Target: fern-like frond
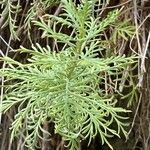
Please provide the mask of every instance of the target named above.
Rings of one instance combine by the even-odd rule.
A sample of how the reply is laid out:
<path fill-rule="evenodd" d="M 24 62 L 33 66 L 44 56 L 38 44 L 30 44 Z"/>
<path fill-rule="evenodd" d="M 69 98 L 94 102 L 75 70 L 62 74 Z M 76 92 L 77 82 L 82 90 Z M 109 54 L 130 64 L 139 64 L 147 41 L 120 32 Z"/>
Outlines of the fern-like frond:
<path fill-rule="evenodd" d="M 107 142 L 106 138 L 115 135 L 119 136 L 120 129 L 124 131 L 123 126 L 120 121 L 120 117 L 125 120 L 126 118 L 119 116 L 120 112 L 127 112 L 123 109 L 115 106 L 115 100 L 111 97 L 100 93 L 99 85 L 104 76 L 98 76 L 98 73 L 107 72 L 111 74 L 120 72 L 126 68 L 126 65 L 134 63 L 133 59 L 119 56 L 106 59 L 94 58 L 85 58 L 73 56 L 71 55 L 71 51 L 64 51 L 57 54 L 37 45 L 39 50 L 34 47 L 34 51 L 22 49 L 22 52 L 29 52 L 32 56 L 29 60 L 30 63 L 19 66 L 15 68 L 5 68 L 1 74 L 8 79 L 13 81 L 17 80 L 18 85 L 11 88 L 4 98 L 3 105 L 3 110 L 6 111 L 14 105 L 20 103 L 19 109 L 26 103 L 26 107 L 23 109 L 27 116 L 32 116 L 32 120 L 25 119 L 27 127 L 31 124 L 34 125 L 32 129 L 29 128 L 27 132 L 34 129 L 36 124 L 34 120 L 38 115 L 38 107 L 39 109 L 40 115 L 42 110 L 46 119 L 51 117 L 55 124 L 55 132 L 60 134 L 65 140 L 69 141 L 70 145 L 76 145 L 79 141 L 76 143 L 76 139 L 82 139 L 82 137 L 89 138 L 89 143 L 99 133 L 101 137 L 102 143 Z M 29 135 L 26 142 L 36 140 L 38 133 L 38 129 L 33 131 L 33 135 Z M 14 136 L 18 133 L 19 127 L 21 131 L 21 125 L 19 126 L 14 122 L 12 127 Z M 116 122 L 118 125 L 118 132 L 111 128 L 110 126 L 112 122 Z M 4 58 L 7 64 L 17 65 L 17 63 Z M 23 111 L 18 111 L 17 117 L 22 116 Z M 39 127 L 44 121 L 41 121 L 37 123 Z M 109 63 L 114 63 L 114 66 L 110 66 Z M 36 142 L 32 142 L 33 146 Z"/>
<path fill-rule="evenodd" d="M 59 16 L 47 15 L 49 19 L 45 20 L 42 16 L 39 21 L 33 21 L 39 28 L 43 30 L 43 35 L 55 39 L 59 42 L 67 45 L 57 53 L 56 52 L 52 52 L 50 46 L 43 48 L 39 44 L 33 45 L 31 50 L 21 47 L 17 52 L 30 54 L 27 64 L 20 63 L 8 57 L 0 58 L 7 64 L 7 68 L 0 69 L 0 75 L 6 79 L 5 85 L 6 91 L 2 105 L 2 111 L 5 112 L 12 107 L 18 106 L 18 110 L 11 128 L 12 130 L 12 134 L 11 139 L 21 133 L 26 136 L 25 140 L 27 148 L 35 149 L 38 139 L 41 138 L 40 132 L 47 132 L 42 129 L 42 126 L 47 119 L 49 119 L 55 123 L 55 133 L 59 133 L 67 143 L 69 148 L 73 150 L 78 148 L 80 140 L 88 139 L 90 144 L 91 140 L 95 138 L 96 135 L 100 135 L 102 144 L 107 143 L 111 149 L 112 147 L 108 141 L 108 137 L 119 136 L 121 131 L 126 135 L 125 127 L 127 123 L 123 123 L 127 118 L 122 115 L 129 111 L 117 106 L 117 99 L 114 94 L 120 94 L 115 84 L 115 77 L 119 82 L 122 78 L 122 73 L 127 70 L 128 66 L 134 64 L 136 57 L 114 56 L 102 58 L 98 55 L 103 49 L 100 45 L 101 35 L 105 29 L 116 21 L 119 14 L 119 10 L 114 10 L 103 20 L 95 19 L 92 14 L 92 9 L 93 5 L 92 1 L 85 0 L 84 2 L 76 7 L 71 0 L 62 0 L 63 8 L 63 13 Z M 56 24 L 61 24 L 71 28 L 74 33 L 74 35 L 55 30 Z M 108 85 L 111 88 L 104 90 L 106 80 L 107 83 L 107 76 L 112 79 Z M 112 123 L 117 124 L 117 128 L 113 128 Z M 54 25 L 51 22 L 57 23 Z"/>
<path fill-rule="evenodd" d="M 126 20 L 120 23 L 114 23 L 113 27 L 114 26 L 115 27 L 112 37 L 113 42 L 116 43 L 117 39 L 121 37 L 126 40 L 127 40 L 134 35 L 135 31 L 135 27 L 130 24 L 129 20 Z"/>
<path fill-rule="evenodd" d="M 19 39 L 18 36 L 17 31 L 16 33 L 17 29 L 16 22 L 17 16 L 15 16 L 19 13 L 20 9 L 20 2 L 18 1 L 19 2 L 15 1 L 14 2 L 11 0 L 2 0 L 0 3 L 2 5 L 2 9 L 3 9 L 1 14 L 0 15 L 3 19 L 4 20 L 2 24 L 1 28 L 3 28 L 8 25 L 9 27 L 10 32 L 13 39 Z"/>

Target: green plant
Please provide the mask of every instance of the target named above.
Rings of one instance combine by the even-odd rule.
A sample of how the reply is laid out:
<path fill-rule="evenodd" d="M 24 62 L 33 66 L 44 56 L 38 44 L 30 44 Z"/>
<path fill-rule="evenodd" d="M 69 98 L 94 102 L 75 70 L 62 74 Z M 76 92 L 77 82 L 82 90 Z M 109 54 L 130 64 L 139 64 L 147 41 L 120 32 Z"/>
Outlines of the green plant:
<path fill-rule="evenodd" d="M 17 17 L 16 19 L 17 16 L 15 16 L 19 13 L 20 9 L 20 1 L 4 0 L 2 0 L 0 3 L 1 7 L 3 10 L 1 14 L 0 15 L 2 20 L 1 21 L 1 28 L 3 28 L 7 26 L 8 24 L 11 35 L 11 37 L 14 39 L 18 39 L 18 36 L 16 30 L 17 30 L 16 21 Z"/>
<path fill-rule="evenodd" d="M 46 9 L 60 2 L 60 0 L 33 0 L 33 2 L 29 8 L 26 15 L 24 14 L 25 15 L 24 24 L 18 27 L 17 22 L 17 18 L 20 12 L 22 11 L 21 2 L 20 0 L 15 1 L 11 0 L 1 0 L 0 3 L 2 11 L 0 15 L 1 17 L 1 23 L 0 25 L 2 29 L 7 26 L 9 26 L 10 34 L 12 39 L 18 39 L 19 41 L 19 32 L 20 28 L 24 28 L 25 29 L 24 32 L 26 32 L 27 31 L 29 39 L 31 40 L 30 33 L 31 25 L 32 27 L 31 21 L 36 20 L 39 16 L 37 15 L 42 15 L 40 14 L 45 13 Z"/>
<path fill-rule="evenodd" d="M 31 28 L 33 24 L 32 23 L 33 20 L 37 20 L 38 18 L 39 17 L 45 14 L 47 9 L 50 7 L 53 7 L 51 6 L 55 5 L 61 1 L 59 0 L 39 0 L 41 1 L 37 0 L 34 0 L 30 7 L 30 9 L 28 11 L 24 21 L 24 26 L 25 30 L 28 34 L 28 37 L 30 40 L 32 42 L 30 34 Z"/>
<path fill-rule="evenodd" d="M 59 133 L 67 143 L 70 149 L 78 149 L 79 147 L 80 140 L 89 139 L 89 143 L 97 135 L 100 135 L 102 144 L 107 143 L 111 149 L 113 149 L 106 138 L 114 136 L 119 136 L 122 131 L 126 136 L 126 132 L 124 128 L 127 124 L 125 122 L 126 117 L 123 117 L 123 113 L 128 112 L 127 110 L 116 106 L 117 102 L 116 94 L 120 94 L 115 85 L 115 79 L 118 78 L 122 79 L 122 72 L 135 62 L 135 57 L 115 56 L 107 58 L 101 58 L 98 53 L 104 51 L 100 45 L 101 36 L 103 31 L 110 25 L 116 21 L 119 14 L 119 10 L 112 11 L 107 17 L 100 22 L 98 18 L 94 18 L 91 7 L 94 5 L 94 1 L 85 1 L 76 7 L 71 0 L 62 0 L 64 13 L 61 16 L 47 15 L 45 20 L 44 16 L 40 17 L 40 21 L 34 21 L 34 24 L 44 31 L 42 37 L 49 37 L 54 39 L 63 46 L 58 53 L 52 52 L 50 47 L 43 48 L 38 44 L 32 46 L 32 50 L 27 49 L 22 47 L 17 51 L 21 53 L 27 53 L 31 55 L 26 64 L 21 63 L 8 57 L 1 58 L 2 61 L 5 61 L 8 67 L 0 70 L 1 76 L 5 77 L 5 90 L 4 99 L 1 108 L 4 113 L 15 105 L 18 107 L 18 111 L 12 124 L 11 129 L 11 140 L 19 135 L 20 131 L 25 137 L 26 146 L 30 149 L 35 149 L 35 147 L 38 143 L 38 138 L 43 139 L 40 132 L 49 133 L 42 128 L 42 124 L 49 119 L 55 123 L 55 133 Z M 73 29 L 73 34 L 66 34 L 60 31 L 56 31 L 58 25 Z M 112 78 L 110 82 L 107 83 L 108 88 L 104 88 L 108 79 Z M 117 127 L 116 129 L 112 127 L 112 123 L 116 123 Z"/>
<path fill-rule="evenodd" d="M 117 38 L 121 38 L 121 37 L 126 40 L 128 40 L 128 37 L 132 37 L 135 32 L 135 27 L 130 24 L 130 20 L 126 20 L 122 22 L 117 22 L 112 25 L 113 27 L 114 25 L 115 31 L 113 33 L 112 38 L 114 43 L 116 44 Z"/>

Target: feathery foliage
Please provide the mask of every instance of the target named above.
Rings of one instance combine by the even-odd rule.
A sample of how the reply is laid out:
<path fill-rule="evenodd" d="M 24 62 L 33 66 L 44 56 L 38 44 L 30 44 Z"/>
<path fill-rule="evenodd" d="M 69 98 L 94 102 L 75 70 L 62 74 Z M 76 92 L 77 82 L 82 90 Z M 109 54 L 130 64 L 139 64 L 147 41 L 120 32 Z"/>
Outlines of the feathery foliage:
<path fill-rule="evenodd" d="M 122 131 L 126 136 L 126 132 L 124 128 L 127 124 L 125 122 L 126 117 L 123 117 L 123 113 L 128 112 L 127 110 L 116 106 L 118 100 L 115 94 L 120 94 L 115 85 L 115 79 L 121 80 L 123 76 L 122 73 L 135 62 L 135 57 L 115 56 L 106 58 L 102 58 L 98 55 L 104 51 L 100 43 L 102 33 L 105 29 L 116 21 L 119 14 L 119 10 L 115 10 L 108 14 L 106 18 L 100 22 L 98 18 L 95 18 L 92 14 L 92 8 L 94 4 L 94 1 L 85 0 L 84 2 L 76 7 L 71 0 L 62 0 L 63 8 L 64 13 L 59 16 L 47 15 L 45 20 L 44 16 L 40 16 L 40 21 L 34 21 L 34 24 L 44 31 L 42 37 L 49 37 L 54 39 L 64 47 L 58 53 L 52 52 L 50 47 L 43 48 L 38 44 L 32 46 L 32 50 L 22 47 L 18 51 L 21 53 L 27 53 L 31 55 L 26 64 L 21 63 L 8 57 L 1 58 L 1 60 L 6 62 L 8 67 L 0 70 L 1 75 L 5 78 L 5 87 L 6 91 L 2 105 L 2 111 L 5 112 L 14 106 L 18 106 L 18 111 L 12 124 L 11 129 L 12 130 L 11 139 L 18 136 L 22 132 L 25 136 L 26 146 L 30 149 L 34 149 L 38 144 L 38 138 L 42 139 L 41 132 L 50 134 L 41 127 L 45 121 L 49 120 L 55 123 L 55 132 L 61 135 L 63 139 L 67 142 L 67 146 L 71 149 L 78 149 L 81 140 L 88 139 L 90 143 L 93 138 L 97 135 L 100 136 L 102 144 L 107 143 L 111 149 L 113 149 L 106 138 L 114 136 L 119 136 Z M 55 27 L 60 24 L 73 30 L 73 35 L 68 33 L 58 32 Z M 108 86 L 112 90 L 108 91 L 104 88 L 109 77 L 113 77 Z M 117 128 L 113 128 L 112 123 L 117 124 Z"/>
<path fill-rule="evenodd" d="M 25 30 L 28 34 L 29 39 L 31 40 L 30 31 L 31 31 L 32 23 L 33 20 L 37 20 L 38 18 L 39 17 L 45 14 L 47 9 L 50 7 L 54 6 L 55 5 L 61 1 L 59 0 L 39 0 L 41 1 L 37 0 L 34 0 L 30 7 L 30 8 L 27 13 L 26 17 L 24 21 L 24 26 Z"/>
<path fill-rule="evenodd" d="M 15 39 L 19 39 L 18 35 L 19 31 L 18 29 L 19 29 L 17 25 L 16 24 L 17 20 L 17 16 L 22 9 L 21 5 L 21 1 L 19 0 L 15 1 L 11 0 L 2 0 L 1 2 L 0 0 L 1 10 L 2 8 L 2 13 L 0 15 L 2 20 L 1 20 L 2 22 L 0 26 L 3 28 L 7 26 L 8 24 L 10 32 L 12 38 Z M 45 14 L 46 9 L 55 5 L 61 1 L 59 0 L 34 0 L 29 9 L 25 17 L 25 18 L 23 26 L 25 30 L 27 32 L 30 40 L 30 33 L 31 25 L 32 27 L 31 21 L 35 20 L 39 17 L 38 16 Z"/>
<path fill-rule="evenodd" d="M 20 1 L 4 0 L 2 0 L 0 3 L 2 7 L 3 10 L 1 14 L 0 15 L 3 21 L 2 22 L 1 28 L 3 28 L 7 26 L 8 24 L 10 32 L 13 39 L 18 39 L 18 36 L 16 30 L 17 30 L 16 21 L 17 17 L 16 19 L 16 14 L 18 14 L 20 10 Z"/>

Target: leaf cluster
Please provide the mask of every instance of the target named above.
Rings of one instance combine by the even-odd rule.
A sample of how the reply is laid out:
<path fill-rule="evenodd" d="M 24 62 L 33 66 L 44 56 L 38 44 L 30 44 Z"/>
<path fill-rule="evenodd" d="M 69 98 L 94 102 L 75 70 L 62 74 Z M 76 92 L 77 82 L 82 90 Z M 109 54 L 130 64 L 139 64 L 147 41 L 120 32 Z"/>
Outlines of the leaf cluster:
<path fill-rule="evenodd" d="M 0 70 L 1 75 L 6 78 L 5 83 L 6 91 L 2 106 L 2 111 L 5 112 L 14 106 L 18 106 L 19 105 L 17 114 L 11 128 L 12 132 L 11 137 L 13 138 L 22 132 L 25 136 L 26 146 L 30 149 L 35 149 L 35 147 L 38 143 L 38 138 L 44 139 L 43 138 L 40 133 L 42 132 L 50 134 L 42 128 L 42 124 L 50 118 L 55 125 L 55 133 L 59 133 L 67 143 L 70 149 L 78 149 L 78 147 L 80 140 L 89 139 L 89 145 L 91 141 L 96 135 L 100 136 L 102 144 L 107 143 L 112 150 L 112 146 L 108 142 L 107 138 L 114 136 L 120 136 L 120 132 L 123 132 L 126 136 L 126 132 L 124 128 L 126 125 L 125 121 L 126 117 L 121 114 L 129 111 L 117 106 L 117 99 L 114 93 L 118 92 L 115 85 L 115 80 L 111 80 L 112 83 L 109 85 L 113 91 L 111 92 L 105 91 L 105 82 L 108 76 L 114 78 L 122 78 L 122 73 L 131 65 L 135 62 L 135 57 L 118 56 L 114 56 L 106 58 L 100 58 L 99 53 L 103 51 L 103 49 L 100 44 L 102 32 L 109 26 L 114 23 L 119 15 L 119 10 L 115 10 L 109 13 L 107 17 L 101 21 L 93 16 L 91 7 L 94 5 L 93 1 L 86 1 L 76 7 L 71 0 L 62 0 L 63 10 L 64 11 L 60 16 L 48 15 L 46 21 L 42 16 L 39 21 L 34 21 L 34 24 L 40 28 L 43 32 L 43 36 L 50 37 L 56 40 L 64 46 L 58 53 L 52 51 L 49 46 L 42 48 L 39 44 L 33 45 L 31 50 L 23 47 L 17 51 L 21 53 L 27 53 L 31 55 L 26 64 L 23 64 L 8 57 L 0 58 L 7 63 L 8 67 Z M 74 34 L 66 34 L 56 30 L 57 23 L 72 29 Z M 116 124 L 117 128 L 113 128 L 112 123 Z"/>
<path fill-rule="evenodd" d="M 3 10 L 1 14 L 0 15 L 2 20 L 0 21 L 2 22 L 1 27 L 2 28 L 6 27 L 8 24 L 9 28 L 12 38 L 17 39 L 18 39 L 17 33 L 16 30 L 17 30 L 16 21 L 17 17 L 16 19 L 17 16 L 15 15 L 18 14 L 20 10 L 20 1 L 4 0 L 2 0 L 0 3 L 1 7 Z"/>
<path fill-rule="evenodd" d="M 22 8 L 21 3 L 24 3 L 19 0 L 14 0 L 16 1 L 10 0 L 1 0 L 0 2 L 1 10 L 2 8 L 2 13 L 0 14 L 1 20 L 1 25 L 0 25 L 2 29 L 7 26 L 9 26 L 9 28 L 12 39 L 18 39 L 19 41 L 19 34 L 18 36 L 19 30 L 17 24 L 17 19 L 20 12 L 24 13 L 22 12 Z M 34 0 L 31 4 L 26 14 L 22 14 L 25 15 L 25 19 L 23 19 L 23 25 L 19 26 L 19 28 L 24 28 L 24 31 L 28 33 L 29 39 L 31 39 L 30 35 L 30 31 L 31 27 L 32 26 L 31 21 L 36 20 L 38 17 L 39 16 L 44 14 L 47 8 L 52 7 L 52 6 L 57 4 L 61 1 L 59 0 Z M 22 20 L 22 18 L 18 17 Z"/>

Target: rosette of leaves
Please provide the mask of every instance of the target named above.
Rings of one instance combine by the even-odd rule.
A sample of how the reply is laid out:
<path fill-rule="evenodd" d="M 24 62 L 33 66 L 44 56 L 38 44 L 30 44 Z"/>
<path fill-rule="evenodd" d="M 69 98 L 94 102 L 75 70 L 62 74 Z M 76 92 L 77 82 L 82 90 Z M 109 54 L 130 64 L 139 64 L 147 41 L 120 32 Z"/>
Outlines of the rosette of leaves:
<path fill-rule="evenodd" d="M 122 78 L 122 72 L 135 62 L 135 57 L 115 56 L 115 55 L 109 58 L 100 58 L 99 53 L 103 50 L 100 46 L 100 37 L 103 31 L 112 23 L 116 21 L 119 14 L 118 9 L 112 12 L 101 22 L 92 15 L 93 1 L 86 1 L 76 7 L 71 0 L 62 0 L 63 14 L 57 17 L 52 15 L 47 15 L 48 20 L 42 19 L 34 22 L 43 32 L 43 37 L 46 36 L 52 38 L 64 46 L 58 53 L 52 52 L 50 47 L 43 48 L 39 44 L 32 46 L 31 50 L 22 47 L 18 51 L 22 53 L 27 53 L 31 55 L 26 64 L 21 63 L 8 57 L 1 58 L 1 60 L 5 61 L 8 67 L 0 70 L 1 76 L 5 77 L 5 92 L 1 108 L 4 113 L 14 106 L 18 106 L 18 111 L 12 124 L 11 129 L 11 140 L 20 134 L 24 134 L 26 146 L 30 149 L 34 149 L 38 144 L 38 140 L 39 138 L 43 139 L 41 132 L 49 134 L 49 132 L 44 130 L 42 127 L 45 121 L 49 120 L 54 122 L 55 126 L 55 132 L 61 135 L 70 149 L 79 149 L 80 140 L 89 139 L 89 144 L 96 135 L 100 136 L 102 144 L 107 143 L 111 149 L 113 149 L 106 138 L 120 135 L 122 131 L 126 136 L 126 132 L 124 128 L 126 125 L 125 121 L 126 117 L 123 117 L 123 113 L 128 112 L 127 110 L 116 106 L 118 100 L 113 92 L 105 91 L 104 85 L 105 85 L 104 81 L 107 80 L 107 76 L 115 78 Z M 73 34 L 66 34 L 62 32 L 57 32 L 55 27 L 59 24 L 73 29 Z M 112 79 L 111 90 L 117 91 L 114 84 L 115 80 Z M 113 128 L 112 123 L 115 123 L 117 128 Z"/>

